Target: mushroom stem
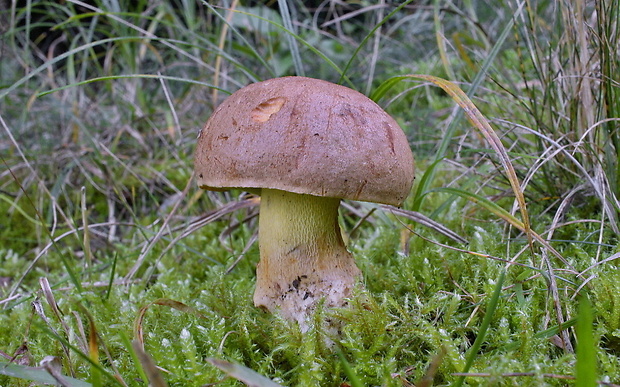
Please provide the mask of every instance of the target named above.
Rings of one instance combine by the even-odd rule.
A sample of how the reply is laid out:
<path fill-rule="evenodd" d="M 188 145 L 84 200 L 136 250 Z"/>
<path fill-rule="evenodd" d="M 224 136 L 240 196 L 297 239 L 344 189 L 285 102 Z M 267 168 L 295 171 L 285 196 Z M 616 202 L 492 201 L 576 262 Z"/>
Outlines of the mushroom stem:
<path fill-rule="evenodd" d="M 298 321 L 303 330 L 307 330 L 307 321 L 319 301 L 324 298 L 326 307 L 337 307 L 344 306 L 354 287 L 361 277 L 361 273 L 355 264 L 353 256 L 348 252 L 342 239 L 338 222 L 338 210 L 340 199 L 292 193 L 274 189 L 262 189 L 259 224 L 260 261 L 257 268 L 257 282 L 254 298 L 255 305 L 274 312 L 277 308 L 286 319 Z"/>

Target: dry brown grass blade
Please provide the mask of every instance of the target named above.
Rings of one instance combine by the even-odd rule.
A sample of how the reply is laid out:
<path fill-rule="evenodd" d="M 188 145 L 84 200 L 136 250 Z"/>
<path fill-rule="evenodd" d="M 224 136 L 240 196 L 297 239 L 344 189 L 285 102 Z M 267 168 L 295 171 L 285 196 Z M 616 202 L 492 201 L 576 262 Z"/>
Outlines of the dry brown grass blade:
<path fill-rule="evenodd" d="M 441 247 L 444 248 L 455 251 L 484 258 L 492 259 L 501 262 L 511 265 L 521 266 L 524 267 L 531 268 L 533 267 L 521 263 L 493 256 L 488 254 L 476 252 L 470 250 L 462 249 L 447 245 L 430 239 L 423 236 L 416 232 L 408 226 L 403 223 L 403 225 L 407 231 L 416 236 L 426 241 Z"/>
<path fill-rule="evenodd" d="M 84 226 L 73 228 L 55 238 L 42 249 L 38 253 L 35 258 L 31 260 L 28 266 L 17 281 L 15 281 L 6 299 L 0 301 L 0 306 L 20 297 L 20 295 L 16 294 L 17 290 L 21 285 L 27 275 L 31 272 L 38 262 L 54 245 L 56 243 L 69 236 L 84 230 Z M 120 225 L 130 227 L 138 227 L 135 223 L 123 222 L 106 222 L 104 223 L 91 224 L 87 227 L 90 229 L 102 227 L 111 227 Z"/>
<path fill-rule="evenodd" d="M 35 312 L 41 319 L 54 335 L 59 337 L 63 337 L 59 333 L 55 328 L 45 313 L 43 306 L 39 300 L 35 299 L 32 303 Z M 71 376 L 75 377 L 75 373 L 74 369 L 70 366 L 71 364 L 71 358 L 69 348 L 65 345 L 63 341 L 59 341 L 62 347 L 67 360 L 67 364 L 69 364 L 69 369 L 71 373 Z"/>
<path fill-rule="evenodd" d="M 181 238 L 185 237 L 200 228 L 210 223 L 219 219 L 225 215 L 238 210 L 251 207 L 258 206 L 260 203 L 260 197 L 252 197 L 236 201 L 230 202 L 215 210 L 211 211 L 195 220 L 187 227 L 185 232 L 181 236 Z"/>
<path fill-rule="evenodd" d="M 12 356 L 0 350 L 0 356 L 6 359 L 11 363 L 28 366 L 32 365 L 32 361 L 27 343 L 25 340 L 14 352 Z"/>
<path fill-rule="evenodd" d="M 583 275 L 588 271 L 596 267 L 608 262 L 618 259 L 620 259 L 620 253 L 615 253 L 609 257 L 590 266 L 581 272 L 580 275 Z"/>
<path fill-rule="evenodd" d="M 137 272 L 140 268 L 146 258 L 147 254 L 152 248 L 161 238 L 164 234 L 166 230 L 169 230 L 168 224 L 176 213 L 180 206 L 183 200 L 187 195 L 190 188 L 193 184 L 193 178 L 190 178 L 187 183 L 186 186 L 182 192 L 181 196 L 175 203 L 172 209 L 169 214 L 165 217 L 163 223 L 157 233 L 148 243 L 144 245 L 137 260 L 125 277 L 125 279 L 131 279 Z"/>
<path fill-rule="evenodd" d="M 167 306 L 185 313 L 191 314 L 200 318 L 207 319 L 204 315 L 196 309 L 181 302 L 165 298 L 161 298 L 155 300 L 141 308 L 140 309 L 134 323 L 134 341 L 138 343 L 142 349 L 144 348 L 143 323 L 146 313 L 152 305 L 156 305 Z"/>
<path fill-rule="evenodd" d="M 87 353 L 88 349 L 87 342 L 88 344 L 88 340 L 86 337 L 86 330 L 84 329 L 84 325 L 81 317 L 78 312 L 74 310 L 72 313 L 75 319 L 77 332 L 75 332 L 76 339 L 80 342 L 80 348 L 83 353 Z"/>
<path fill-rule="evenodd" d="M 95 322 L 95 320 L 89 311 L 81 305 L 79 305 L 82 312 L 86 317 L 89 323 L 88 339 L 86 339 L 86 335 L 80 314 L 76 311 L 72 312 L 76 322 L 79 335 L 75 334 L 83 343 L 82 345 L 84 354 L 88 353 L 89 358 L 92 362 L 93 367 L 91 367 L 91 377 L 95 377 L 95 373 L 100 379 L 101 375 L 100 371 L 101 365 L 99 359 L 99 353 L 101 349 L 105 352 L 107 359 L 113 359 L 113 357 L 106 345 L 104 341 L 99 334 Z M 111 367 L 114 371 L 113 377 L 123 386 L 127 386 L 127 383 L 125 382 L 114 361 L 110 361 L 107 365 Z"/>
<path fill-rule="evenodd" d="M 91 268 L 93 265 L 93 260 L 90 239 L 90 232 L 88 226 L 88 215 L 86 203 L 86 187 L 82 185 L 81 190 L 81 206 L 82 220 L 84 229 L 83 236 L 83 249 L 85 261 L 88 268 Z"/>
<path fill-rule="evenodd" d="M 156 261 L 161 260 L 166 253 L 171 249 L 182 239 L 190 235 L 200 228 L 214 221 L 217 221 L 225 215 L 238 210 L 256 206 L 260 203 L 260 197 L 253 197 L 228 203 L 216 210 L 214 210 L 194 220 L 187 226 L 183 226 L 183 232 L 173 238 L 160 254 Z M 172 231 L 177 231 L 176 229 Z"/>
<path fill-rule="evenodd" d="M 435 231 L 455 241 L 455 242 L 465 244 L 469 242 L 464 238 L 440 223 L 433 220 L 416 211 L 411 211 L 388 205 L 380 205 L 381 208 L 390 212 L 395 215 L 404 217 L 422 225 Z"/>
<path fill-rule="evenodd" d="M 470 123 L 479 130 L 488 142 L 492 149 L 496 152 L 505 171 L 520 209 L 524 230 L 529 240 L 530 246 L 533 246 L 529 217 L 523 192 L 519 181 L 511 161 L 499 137 L 492 128 L 487 120 L 464 92 L 457 86 L 453 83 L 444 79 L 430 75 L 418 74 L 408 75 L 408 77 L 422 79 L 428 81 L 440 87 L 464 110 Z"/>
<path fill-rule="evenodd" d="M 136 341 L 132 341 L 132 346 L 140 362 L 143 369 L 149 380 L 149 386 L 156 387 L 166 387 L 168 386 L 161 373 L 159 369 L 156 365 L 154 361 L 144 350 L 141 344 Z"/>
<path fill-rule="evenodd" d="M 620 208 L 620 203 L 617 198 L 609 188 L 609 183 L 604 176 L 592 176 L 591 171 L 576 158 L 574 154 L 570 149 L 578 149 L 579 143 L 575 144 L 562 145 L 560 142 L 542 133 L 527 126 L 500 119 L 495 120 L 502 124 L 507 125 L 521 129 L 538 137 L 550 145 L 545 146 L 545 151 L 538 159 L 533 167 L 529 169 L 526 176 L 523 181 L 523 186 L 527 186 L 538 171 L 544 164 L 549 162 L 559 155 L 571 163 L 581 174 L 582 178 L 594 191 L 601 203 L 603 208 L 603 212 L 610 220 L 609 224 L 614 232 L 619 235 L 620 229 L 615 208 Z M 601 170 L 598 166 L 596 170 Z"/>
<path fill-rule="evenodd" d="M 89 357 L 95 364 L 99 364 L 99 347 L 97 337 L 97 330 L 94 322 L 92 318 L 89 318 L 89 341 L 88 339 L 89 347 Z"/>
<path fill-rule="evenodd" d="M 223 51 L 226 40 L 228 33 L 230 23 L 234 14 L 234 10 L 237 8 L 238 0 L 233 0 L 228 11 L 226 18 L 226 23 L 223 23 L 218 44 L 219 51 Z M 215 86 L 212 91 L 212 101 L 214 109 L 218 104 L 218 91 L 222 59 L 222 55 L 217 55 L 215 61 L 215 69 L 213 75 L 213 85 Z"/>
<path fill-rule="evenodd" d="M 239 256 L 230 266 L 226 271 L 225 273 L 228 274 L 232 271 L 245 255 L 247 252 L 251 247 L 258 239 L 258 234 L 256 231 L 247 242 L 244 248 L 239 255 Z"/>
<path fill-rule="evenodd" d="M 67 381 L 62 373 L 62 362 L 59 357 L 53 356 L 46 356 L 40 363 L 40 367 L 49 373 L 56 381 L 60 386 L 65 387 L 71 387 L 71 384 Z"/>
<path fill-rule="evenodd" d="M 43 293 L 51 309 L 56 317 L 60 322 L 64 324 L 62 317 L 64 315 L 59 309 L 49 283 L 46 277 L 39 278 L 39 283 L 41 287 Z M 65 325 L 64 325 L 66 332 L 69 328 Z"/>
<path fill-rule="evenodd" d="M 227 241 L 231 236 L 235 230 L 239 229 L 240 226 L 254 219 L 258 216 L 258 211 L 252 211 L 243 219 L 239 221 L 234 220 L 219 234 L 218 239 L 221 245 L 228 251 L 232 253 L 234 251 L 234 247 L 230 245 Z"/>
<path fill-rule="evenodd" d="M 39 281 L 41 288 L 47 302 L 55 317 L 60 323 L 67 338 L 73 336 L 72 332 L 68 325 L 63 318 L 64 314 L 59 308 L 51 288 L 49 282 L 46 277 L 40 277 Z M 73 370 L 71 370 L 72 376 L 76 376 L 73 374 Z M 66 350 L 68 353 L 68 348 Z"/>
<path fill-rule="evenodd" d="M 221 370 L 230 376 L 244 383 L 249 387 L 284 387 L 281 385 L 276 383 L 264 376 L 242 365 L 215 358 L 208 358 L 207 361 Z"/>
<path fill-rule="evenodd" d="M 425 374 L 416 385 L 416 387 L 431 387 L 433 384 L 434 378 L 438 369 L 442 362 L 447 352 L 446 346 L 441 346 L 439 353 L 436 354 L 429 365 Z"/>

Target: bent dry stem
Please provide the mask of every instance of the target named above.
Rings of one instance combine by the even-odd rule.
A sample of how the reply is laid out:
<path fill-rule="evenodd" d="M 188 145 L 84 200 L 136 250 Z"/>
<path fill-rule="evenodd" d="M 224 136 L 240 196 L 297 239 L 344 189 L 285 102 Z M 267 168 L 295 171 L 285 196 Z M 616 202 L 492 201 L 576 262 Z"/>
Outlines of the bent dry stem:
<path fill-rule="evenodd" d="M 346 300 L 361 277 L 361 272 L 355 263 L 353 256 L 346 248 L 341 235 L 338 220 L 338 210 L 340 199 L 320 197 L 269 189 L 262 189 L 259 224 L 260 263 L 257 268 L 257 284 L 254 296 L 255 305 L 271 311 L 280 310 L 281 315 L 288 319 L 297 321 L 304 332 L 308 327 L 308 319 L 319 301 L 324 298 L 326 307 L 340 307 L 346 305 Z"/>

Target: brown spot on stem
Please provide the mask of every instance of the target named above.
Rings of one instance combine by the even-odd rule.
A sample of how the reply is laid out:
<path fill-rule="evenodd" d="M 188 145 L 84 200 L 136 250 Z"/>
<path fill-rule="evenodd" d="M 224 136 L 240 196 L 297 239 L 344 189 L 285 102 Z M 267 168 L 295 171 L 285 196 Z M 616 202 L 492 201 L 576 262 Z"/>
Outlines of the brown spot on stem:
<path fill-rule="evenodd" d="M 292 284 L 295 289 L 298 289 L 301 282 L 301 278 L 299 276 L 294 280 L 293 280 Z"/>

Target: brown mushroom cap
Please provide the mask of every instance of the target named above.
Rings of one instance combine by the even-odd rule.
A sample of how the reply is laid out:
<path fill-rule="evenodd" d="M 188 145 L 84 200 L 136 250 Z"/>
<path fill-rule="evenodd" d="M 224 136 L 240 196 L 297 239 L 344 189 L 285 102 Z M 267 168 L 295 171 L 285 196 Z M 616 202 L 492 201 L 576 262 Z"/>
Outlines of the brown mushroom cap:
<path fill-rule="evenodd" d="M 406 137 L 396 122 L 374 102 L 357 91 L 325 81 L 302 77 L 283 77 L 252 84 L 233 93 L 217 108 L 199 134 L 195 158 L 195 171 L 199 186 L 204 189 L 255 188 L 267 188 L 312 195 L 400 205 L 410 192 L 414 176 L 414 159 Z"/>

